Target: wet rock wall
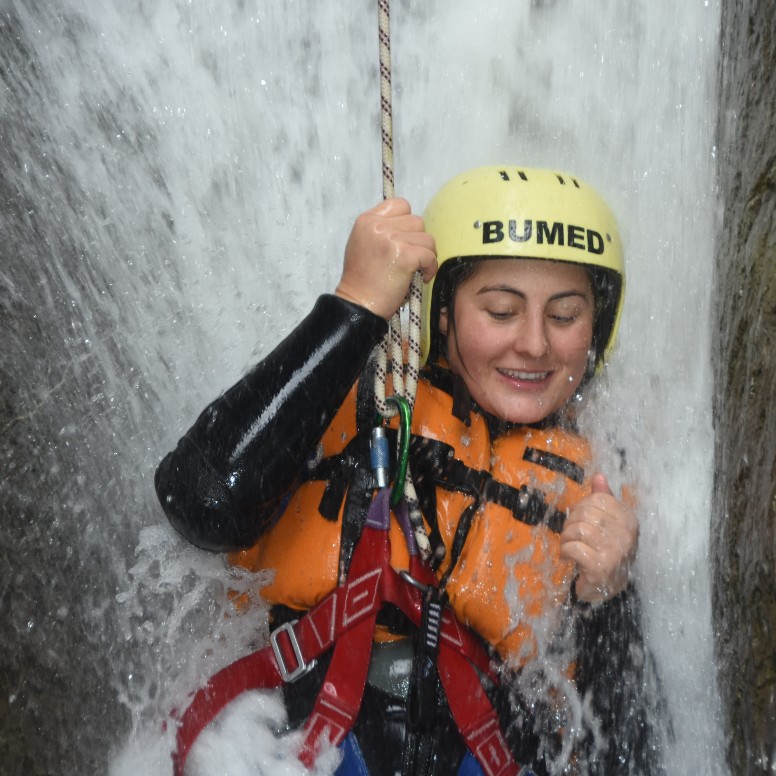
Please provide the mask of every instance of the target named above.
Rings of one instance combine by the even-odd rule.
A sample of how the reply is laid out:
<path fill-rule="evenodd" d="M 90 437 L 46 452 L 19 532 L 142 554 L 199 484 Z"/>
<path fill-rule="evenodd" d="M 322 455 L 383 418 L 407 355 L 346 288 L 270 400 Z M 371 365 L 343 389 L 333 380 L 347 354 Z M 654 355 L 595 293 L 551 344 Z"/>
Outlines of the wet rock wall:
<path fill-rule="evenodd" d="M 717 279 L 714 330 L 718 332 L 715 354 L 715 489 L 712 527 L 713 575 L 713 605 L 721 687 L 726 715 L 728 763 L 735 774 L 769 774 L 776 771 L 776 4 L 771 0 L 724 0 L 722 13 L 721 40 L 719 155 L 719 179 L 722 213 L 717 252 Z"/>

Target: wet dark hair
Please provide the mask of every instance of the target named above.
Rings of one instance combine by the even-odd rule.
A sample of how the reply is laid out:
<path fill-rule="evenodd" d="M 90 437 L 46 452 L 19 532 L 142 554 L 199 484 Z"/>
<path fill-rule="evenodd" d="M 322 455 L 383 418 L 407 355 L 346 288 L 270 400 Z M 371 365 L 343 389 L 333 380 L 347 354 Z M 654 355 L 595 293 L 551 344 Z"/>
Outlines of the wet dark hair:
<path fill-rule="evenodd" d="M 615 324 L 619 303 L 622 293 L 622 276 L 613 270 L 587 265 L 586 269 L 591 280 L 591 284 L 594 293 L 595 307 L 592 344 L 595 352 L 595 366 L 603 361 L 605 350 Z"/>
<path fill-rule="evenodd" d="M 453 313 L 456 292 L 461 285 L 475 275 L 482 261 L 494 259 L 491 256 L 475 257 L 460 257 L 446 261 L 439 272 L 435 281 L 430 312 L 430 345 L 428 363 L 436 363 L 440 357 L 446 357 L 446 337 L 439 332 L 439 316 L 442 309 L 448 308 L 448 326 L 454 330 L 456 325 Z M 587 384 L 594 374 L 597 366 L 603 359 L 605 349 L 614 325 L 619 301 L 622 290 L 622 279 L 618 272 L 604 268 L 589 265 L 573 264 L 584 267 L 588 275 L 594 295 L 594 317 L 592 343 L 595 357 L 591 362 L 579 388 Z"/>
<path fill-rule="evenodd" d="M 434 285 L 430 313 L 430 346 L 428 358 L 428 363 L 436 363 L 441 356 L 446 357 L 446 343 L 447 339 L 439 330 L 439 317 L 442 309 L 448 308 L 448 326 L 455 330 L 455 320 L 453 315 L 455 296 L 458 288 L 467 280 L 474 276 L 480 263 L 479 258 L 460 257 L 446 261 L 438 272 Z"/>

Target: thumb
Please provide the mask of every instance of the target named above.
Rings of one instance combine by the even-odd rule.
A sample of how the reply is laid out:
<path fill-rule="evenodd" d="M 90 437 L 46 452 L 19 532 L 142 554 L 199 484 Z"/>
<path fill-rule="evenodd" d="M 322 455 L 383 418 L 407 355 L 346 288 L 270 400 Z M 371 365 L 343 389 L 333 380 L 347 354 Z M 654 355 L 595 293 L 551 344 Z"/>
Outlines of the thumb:
<path fill-rule="evenodd" d="M 599 472 L 593 476 L 591 485 L 592 489 L 592 493 L 602 493 L 610 495 L 613 495 L 606 477 L 604 474 Z"/>

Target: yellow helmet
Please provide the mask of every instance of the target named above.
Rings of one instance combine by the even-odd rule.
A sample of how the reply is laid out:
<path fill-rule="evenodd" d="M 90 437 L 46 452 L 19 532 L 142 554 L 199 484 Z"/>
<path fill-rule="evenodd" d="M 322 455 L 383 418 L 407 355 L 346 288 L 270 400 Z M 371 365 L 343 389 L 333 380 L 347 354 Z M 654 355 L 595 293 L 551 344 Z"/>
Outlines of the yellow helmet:
<path fill-rule="evenodd" d="M 423 364 L 428 360 L 437 328 L 431 321 L 439 315 L 435 282 L 444 275 L 445 263 L 455 259 L 455 265 L 468 260 L 499 258 L 522 258 L 560 261 L 586 265 L 591 268 L 596 292 L 597 311 L 594 338 L 597 365 L 613 347 L 621 311 L 624 286 L 623 250 L 615 219 L 603 199 L 589 186 L 573 175 L 547 170 L 508 166 L 478 167 L 460 174 L 445 184 L 429 203 L 423 215 L 427 232 L 435 238 L 439 272 L 423 289 L 421 356 Z"/>

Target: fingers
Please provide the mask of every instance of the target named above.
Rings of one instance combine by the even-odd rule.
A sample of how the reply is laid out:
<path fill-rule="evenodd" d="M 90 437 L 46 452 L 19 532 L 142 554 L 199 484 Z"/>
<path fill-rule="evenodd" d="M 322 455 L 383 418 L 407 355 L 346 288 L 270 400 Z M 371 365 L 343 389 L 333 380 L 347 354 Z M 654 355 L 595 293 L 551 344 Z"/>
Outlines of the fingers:
<path fill-rule="evenodd" d="M 384 199 L 372 208 L 364 212 L 361 216 L 367 216 L 371 214 L 391 217 L 411 214 L 411 205 L 405 198 L 397 197 Z"/>
<path fill-rule="evenodd" d="M 608 548 L 615 541 L 630 548 L 631 541 L 638 532 L 638 524 L 632 511 L 610 494 L 592 494 L 581 501 L 579 505 L 571 511 L 567 519 L 561 536 L 562 540 L 583 542 L 593 549 L 600 550 Z"/>
<path fill-rule="evenodd" d="M 592 602 L 605 600 L 621 592 L 628 583 L 630 566 L 635 556 L 638 539 L 638 522 L 633 511 L 612 495 L 607 483 L 605 489 L 601 486 L 607 479 L 601 475 L 597 487 L 594 478 L 593 493 L 583 499 L 570 513 L 560 538 L 562 557 L 574 562 L 578 568 L 577 594 L 580 599 Z"/>
<path fill-rule="evenodd" d="M 404 199 L 388 199 L 360 215 L 354 224 L 346 249 L 342 276 L 335 292 L 339 296 L 361 305 L 386 318 L 390 317 L 402 304 L 415 272 L 420 271 L 427 283 L 437 271 L 437 265 L 434 238 L 425 231 L 422 218 L 412 213 L 409 203 Z"/>
<path fill-rule="evenodd" d="M 436 255 L 434 238 L 426 232 L 423 220 L 420 216 L 411 213 L 410 205 L 406 200 L 399 198 L 387 200 L 358 217 L 357 225 L 368 232 L 372 230 L 375 241 L 382 240 L 387 241 L 394 248 L 396 260 L 400 261 L 406 257 L 406 269 L 422 272 L 426 281 L 430 280 L 436 272 Z"/>

